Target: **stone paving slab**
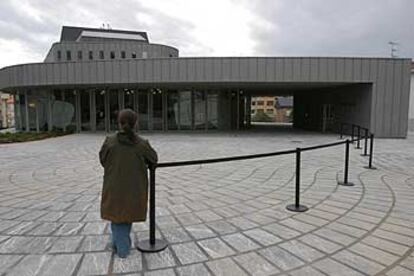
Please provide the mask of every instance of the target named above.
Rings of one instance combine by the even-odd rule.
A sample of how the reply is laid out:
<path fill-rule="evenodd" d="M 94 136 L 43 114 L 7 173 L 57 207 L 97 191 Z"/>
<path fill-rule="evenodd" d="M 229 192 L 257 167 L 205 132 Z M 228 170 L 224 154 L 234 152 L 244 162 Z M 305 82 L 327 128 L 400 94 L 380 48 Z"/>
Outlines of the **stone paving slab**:
<path fill-rule="evenodd" d="M 343 173 L 343 146 L 302 153 L 301 202 L 310 208 L 307 213 L 292 213 L 284 208 L 294 200 L 294 158 L 289 156 L 174 168 L 157 169 L 157 237 L 166 239 L 170 245 L 167 250 L 156 254 L 144 254 L 134 249 L 126 259 L 117 258 L 111 250 L 109 222 L 100 219 L 100 196 L 103 171 L 99 164 L 97 154 L 105 135 L 85 133 L 27 143 L 0 145 L 0 276 L 17 275 L 224 275 L 317 275 L 414 275 L 414 152 L 414 136 L 397 140 L 377 140 L 374 161 L 379 170 L 366 170 L 367 159 L 360 156 L 360 151 L 352 148 L 349 179 L 356 184 L 353 188 L 336 185 Z M 159 153 L 161 161 L 189 160 L 266 152 L 336 141 L 337 136 L 303 132 L 181 133 L 144 133 Z M 135 245 L 140 240 L 148 238 L 148 222 L 133 224 L 131 237 Z"/>

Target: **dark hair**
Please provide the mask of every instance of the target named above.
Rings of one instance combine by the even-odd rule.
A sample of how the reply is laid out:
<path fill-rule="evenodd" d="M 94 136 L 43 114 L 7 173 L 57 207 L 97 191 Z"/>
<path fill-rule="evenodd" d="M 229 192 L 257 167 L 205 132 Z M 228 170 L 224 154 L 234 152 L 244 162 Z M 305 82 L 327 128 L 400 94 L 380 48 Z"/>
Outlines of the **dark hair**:
<path fill-rule="evenodd" d="M 118 122 L 120 129 L 126 133 L 128 137 L 131 142 L 136 143 L 138 142 L 138 138 L 134 130 L 137 120 L 138 116 L 137 115 L 133 110 L 129 109 L 124 109 L 119 112 L 118 117 Z"/>

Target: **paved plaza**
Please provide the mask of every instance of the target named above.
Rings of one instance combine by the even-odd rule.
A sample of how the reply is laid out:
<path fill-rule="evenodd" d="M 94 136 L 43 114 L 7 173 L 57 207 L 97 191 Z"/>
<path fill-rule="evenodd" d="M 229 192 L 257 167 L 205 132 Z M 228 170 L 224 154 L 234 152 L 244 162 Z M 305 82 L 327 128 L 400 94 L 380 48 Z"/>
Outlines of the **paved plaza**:
<path fill-rule="evenodd" d="M 367 158 L 360 156 L 361 151 L 351 148 L 350 179 L 356 185 L 352 187 L 337 186 L 337 180 L 342 178 L 344 163 L 344 145 L 302 153 L 302 203 L 310 208 L 306 213 L 291 213 L 284 208 L 294 200 L 294 155 L 281 156 L 234 162 L 174 168 L 161 168 L 157 170 L 157 235 L 167 240 L 170 245 L 163 253 L 143 254 L 134 249 L 128 259 L 120 259 L 111 252 L 109 223 L 100 219 L 100 193 L 103 171 L 99 164 L 97 153 L 104 138 L 102 134 L 79 134 L 28 143 L 0 145 L 0 275 L 149 275 L 293 275 L 414 275 L 414 134 L 405 139 L 376 139 L 375 165 L 379 170 L 366 170 Z M 338 136 L 284 131 L 280 132 L 188 133 L 144 133 L 159 153 L 160 162 L 199 159 L 268 152 L 337 141 Z M 148 223 L 133 224 L 133 243 L 148 237 Z"/>

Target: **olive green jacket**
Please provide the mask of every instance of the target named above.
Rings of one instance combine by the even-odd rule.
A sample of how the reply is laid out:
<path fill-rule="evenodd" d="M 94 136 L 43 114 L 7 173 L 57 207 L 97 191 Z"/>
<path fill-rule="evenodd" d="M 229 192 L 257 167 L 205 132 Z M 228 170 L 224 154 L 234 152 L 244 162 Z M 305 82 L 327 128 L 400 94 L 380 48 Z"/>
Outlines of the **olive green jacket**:
<path fill-rule="evenodd" d="M 145 221 L 147 212 L 148 186 L 147 166 L 157 162 L 157 154 L 147 141 L 139 137 L 136 144 L 131 142 L 123 132 L 119 132 L 106 138 L 99 153 L 100 162 L 104 169 L 104 176 L 101 203 L 101 217 L 106 220 L 116 223 L 129 223 L 141 221 Z"/>

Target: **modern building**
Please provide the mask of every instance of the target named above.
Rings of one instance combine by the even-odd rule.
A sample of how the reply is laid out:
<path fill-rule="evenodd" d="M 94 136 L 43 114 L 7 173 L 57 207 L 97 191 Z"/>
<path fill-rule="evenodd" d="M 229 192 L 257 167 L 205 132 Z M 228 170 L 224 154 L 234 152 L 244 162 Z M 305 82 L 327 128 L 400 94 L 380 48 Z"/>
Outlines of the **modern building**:
<path fill-rule="evenodd" d="M 407 133 L 409 104 L 411 60 L 394 58 L 290 57 L 179 57 L 178 49 L 170 46 L 150 43 L 146 32 L 71 27 L 63 27 L 60 41 L 53 44 L 44 61 L 40 63 L 14 65 L 0 69 L 0 90 L 16 95 L 16 127 L 22 130 L 50 130 L 57 128 L 79 131 L 112 131 L 117 129 L 116 116 L 119 109 L 127 107 L 139 112 L 139 130 L 178 130 L 239 129 L 250 127 L 251 96 L 268 96 L 289 95 L 294 97 L 293 127 L 321 130 L 324 126 L 324 111 L 328 105 L 331 116 L 329 129 L 337 129 L 340 122 L 354 123 L 368 128 L 379 137 L 405 137 Z"/>

